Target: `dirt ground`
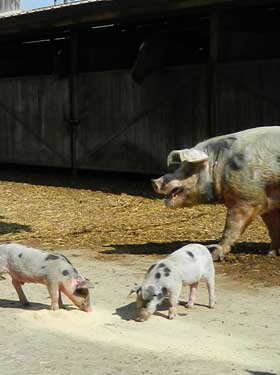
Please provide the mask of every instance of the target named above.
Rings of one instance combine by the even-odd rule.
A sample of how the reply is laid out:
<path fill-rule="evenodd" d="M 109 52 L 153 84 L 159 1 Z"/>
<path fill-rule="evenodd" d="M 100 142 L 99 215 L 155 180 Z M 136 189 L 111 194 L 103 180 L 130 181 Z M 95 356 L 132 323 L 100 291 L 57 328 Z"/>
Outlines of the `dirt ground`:
<path fill-rule="evenodd" d="M 0 374 L 32 374 L 73 374 L 81 371 L 85 374 L 163 374 L 237 374 L 272 375 L 280 374 L 279 324 L 280 270 L 280 258 L 266 258 L 262 253 L 267 250 L 269 241 L 266 230 L 261 221 L 257 221 L 248 229 L 225 262 L 216 265 L 217 275 L 217 306 L 212 311 L 207 308 L 207 295 L 205 286 L 201 284 L 196 307 L 190 310 L 180 305 L 178 317 L 173 322 L 166 319 L 167 307 L 163 306 L 147 323 L 136 323 L 133 319 L 135 312 L 134 298 L 127 298 L 128 293 L 135 283 L 140 283 L 149 265 L 155 260 L 163 257 L 183 244 L 191 242 L 214 243 L 220 236 L 224 225 L 225 211 L 223 207 L 197 207 L 192 209 L 170 210 L 165 208 L 162 201 L 152 193 L 147 178 L 122 177 L 87 174 L 75 179 L 57 172 L 36 173 L 30 169 L 14 170 L 0 170 L 0 242 L 13 241 L 52 251 L 58 251 L 68 256 L 82 273 L 97 284 L 92 293 L 95 312 L 87 314 L 73 308 L 68 300 L 67 311 L 52 312 L 48 310 L 49 300 L 46 288 L 40 285 L 27 285 L 23 287 L 33 305 L 24 309 L 17 303 L 17 297 L 8 277 L 1 281 L 0 314 L 1 337 L 0 342 Z M 181 297 L 185 301 L 188 292 L 186 288 Z"/>

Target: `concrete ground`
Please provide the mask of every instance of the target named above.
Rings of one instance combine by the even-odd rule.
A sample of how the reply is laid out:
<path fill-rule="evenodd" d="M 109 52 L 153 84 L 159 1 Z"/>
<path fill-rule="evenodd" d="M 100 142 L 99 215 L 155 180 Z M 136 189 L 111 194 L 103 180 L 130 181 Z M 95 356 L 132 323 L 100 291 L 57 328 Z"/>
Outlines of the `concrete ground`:
<path fill-rule="evenodd" d="M 47 310 L 50 302 L 45 286 L 31 284 L 23 286 L 27 296 L 32 303 L 29 308 L 21 308 L 9 277 L 0 281 L 1 290 L 0 301 L 0 374 L 52 374 L 67 375 L 80 373 L 84 375 L 170 374 L 223 375 L 231 374 L 276 375 L 280 374 L 280 355 L 279 340 L 280 334 L 279 315 L 280 287 L 266 287 L 255 285 L 247 285 L 231 279 L 230 275 L 217 274 L 217 304 L 214 310 L 206 307 L 208 301 L 206 286 L 201 284 L 198 291 L 197 304 L 192 310 L 180 305 L 176 320 L 170 321 L 166 318 L 167 314 L 165 305 L 147 322 L 138 323 L 133 320 L 135 313 L 135 298 L 128 298 L 128 293 L 135 283 L 140 283 L 148 266 L 154 261 L 147 255 L 119 256 L 118 260 L 103 261 L 95 259 L 90 252 L 75 250 L 61 252 L 66 254 L 82 274 L 97 284 L 92 292 L 94 309 L 93 313 L 85 313 L 75 309 L 65 297 L 67 309 L 54 312 Z M 186 299 L 188 291 L 185 287 L 181 297 L 182 301 Z"/>

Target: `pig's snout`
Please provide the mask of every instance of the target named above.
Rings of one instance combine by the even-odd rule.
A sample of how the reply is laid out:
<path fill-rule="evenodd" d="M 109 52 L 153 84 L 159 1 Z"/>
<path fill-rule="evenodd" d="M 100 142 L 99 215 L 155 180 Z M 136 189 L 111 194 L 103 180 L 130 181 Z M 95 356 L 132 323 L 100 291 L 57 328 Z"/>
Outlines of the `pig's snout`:
<path fill-rule="evenodd" d="M 163 185 L 163 179 L 161 178 L 157 178 L 159 179 L 152 179 L 151 181 L 153 189 L 156 193 L 160 193 L 162 189 Z"/>
<path fill-rule="evenodd" d="M 84 311 L 89 313 L 93 311 L 93 310 L 91 306 L 87 307 L 84 309 Z"/>
<path fill-rule="evenodd" d="M 141 309 L 138 314 L 138 315 L 135 320 L 138 322 L 143 322 L 148 320 L 151 315 L 151 313 L 150 313 L 145 309 Z"/>
<path fill-rule="evenodd" d="M 89 313 L 93 311 L 92 306 L 87 303 L 82 302 L 82 303 L 76 301 L 76 302 L 73 301 L 78 308 L 83 311 Z"/>
<path fill-rule="evenodd" d="M 146 320 L 140 317 L 138 317 L 134 320 L 137 322 L 143 322 Z"/>

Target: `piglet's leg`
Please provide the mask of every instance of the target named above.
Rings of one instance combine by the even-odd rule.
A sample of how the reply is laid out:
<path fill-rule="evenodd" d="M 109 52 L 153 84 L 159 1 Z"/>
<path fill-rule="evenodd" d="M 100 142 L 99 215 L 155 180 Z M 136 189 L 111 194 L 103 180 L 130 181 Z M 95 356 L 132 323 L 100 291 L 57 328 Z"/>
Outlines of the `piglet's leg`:
<path fill-rule="evenodd" d="M 209 308 L 214 308 L 216 299 L 215 296 L 215 281 L 214 277 L 209 277 L 206 281 L 209 297 Z"/>
<path fill-rule="evenodd" d="M 186 307 L 191 308 L 194 306 L 196 296 L 196 292 L 198 287 L 198 283 L 195 283 L 190 285 L 190 292 L 189 299 L 186 305 Z"/>
<path fill-rule="evenodd" d="M 170 304 L 168 317 L 170 320 L 174 319 L 177 313 L 177 309 L 178 301 L 181 291 L 182 286 L 181 285 L 175 289 L 169 291 L 169 300 Z"/>
<path fill-rule="evenodd" d="M 59 286 L 57 282 L 52 282 L 48 281 L 47 284 L 47 286 L 51 300 L 51 307 L 50 305 L 51 310 L 58 310 L 59 308 Z"/>
<path fill-rule="evenodd" d="M 64 305 L 63 304 L 61 290 L 59 290 L 59 295 L 58 304 L 60 309 L 64 309 Z"/>
<path fill-rule="evenodd" d="M 18 295 L 20 301 L 24 306 L 28 306 L 29 304 L 29 303 L 22 289 L 21 285 L 17 280 L 13 279 L 12 278 L 12 283 Z"/>

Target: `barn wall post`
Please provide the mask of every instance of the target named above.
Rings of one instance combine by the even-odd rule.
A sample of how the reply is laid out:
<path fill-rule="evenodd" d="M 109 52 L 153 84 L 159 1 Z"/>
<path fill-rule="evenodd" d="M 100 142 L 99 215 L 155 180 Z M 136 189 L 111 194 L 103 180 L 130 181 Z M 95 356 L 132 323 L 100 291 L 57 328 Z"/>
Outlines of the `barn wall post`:
<path fill-rule="evenodd" d="M 77 127 L 79 122 L 78 117 L 77 87 L 78 62 L 78 37 L 77 32 L 71 32 L 70 39 L 70 58 L 69 81 L 69 90 L 70 112 L 69 124 L 70 126 L 70 149 L 71 167 L 73 176 L 76 176 L 77 172 L 77 151 L 76 147 L 77 137 Z"/>
<path fill-rule="evenodd" d="M 219 11 L 215 10 L 210 16 L 209 35 L 209 50 L 208 73 L 208 94 L 209 132 L 209 136 L 211 137 L 215 136 L 217 129 L 218 124 L 217 123 L 217 70 L 219 55 L 220 24 L 220 16 Z"/>

